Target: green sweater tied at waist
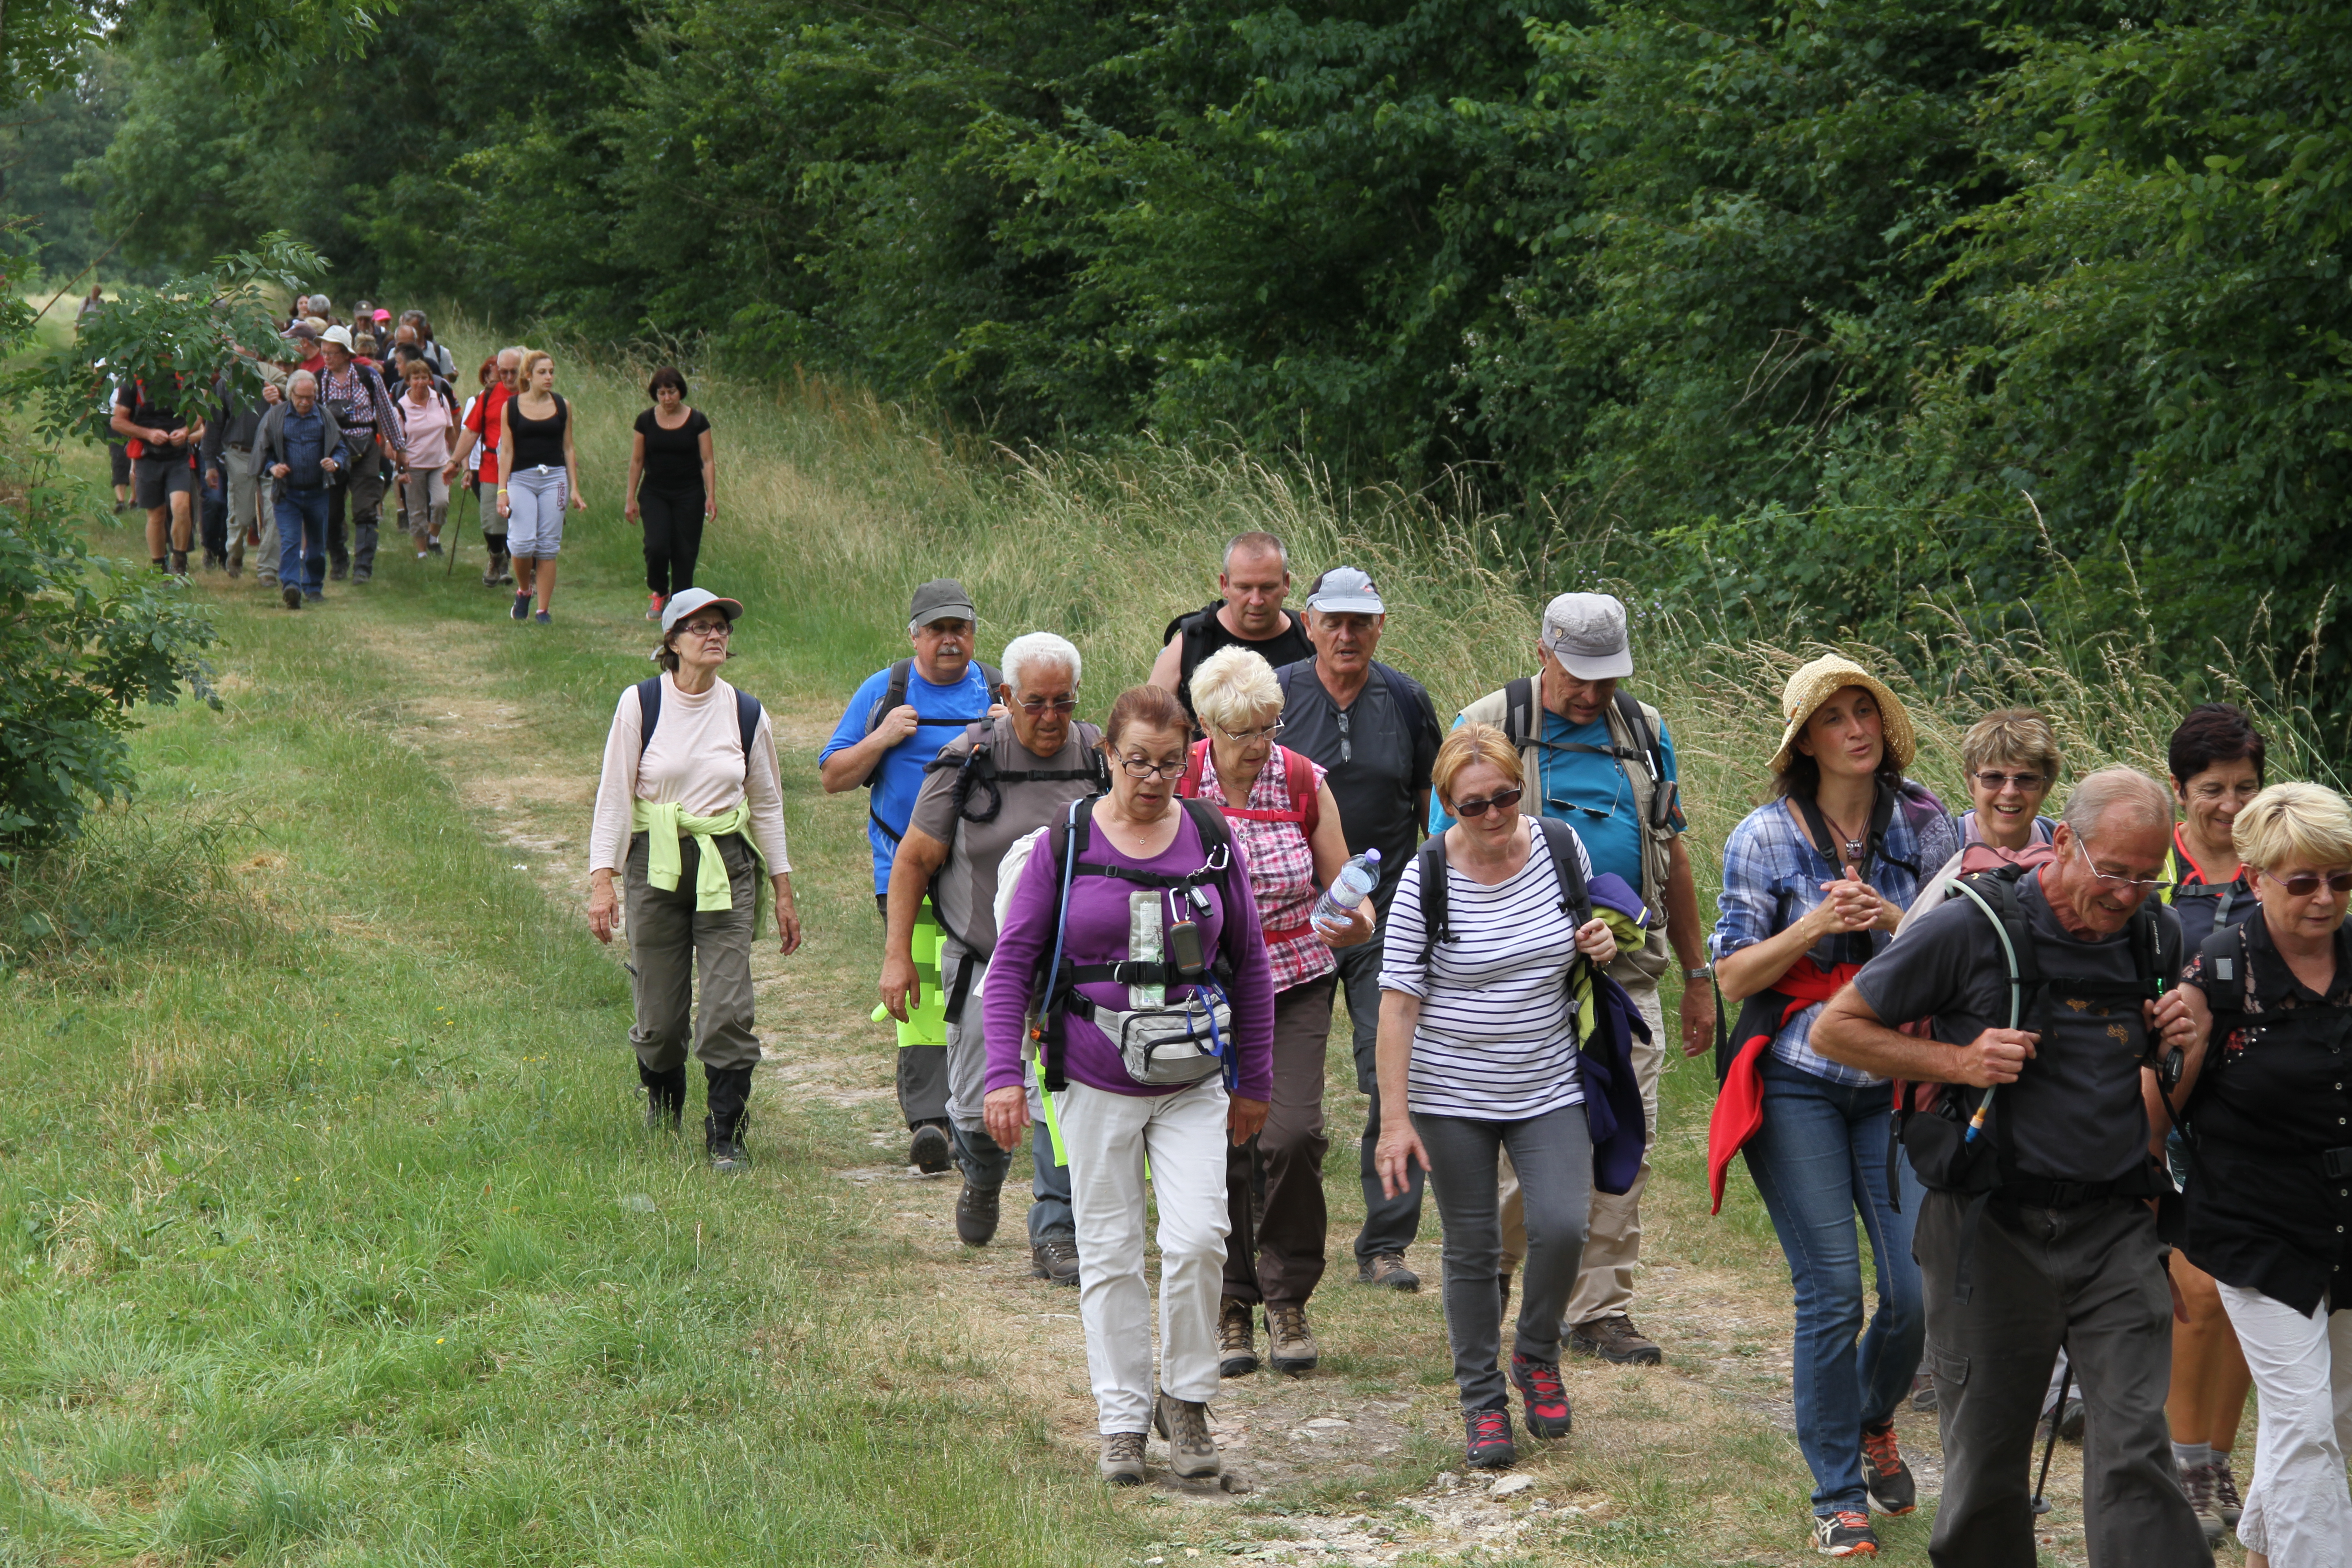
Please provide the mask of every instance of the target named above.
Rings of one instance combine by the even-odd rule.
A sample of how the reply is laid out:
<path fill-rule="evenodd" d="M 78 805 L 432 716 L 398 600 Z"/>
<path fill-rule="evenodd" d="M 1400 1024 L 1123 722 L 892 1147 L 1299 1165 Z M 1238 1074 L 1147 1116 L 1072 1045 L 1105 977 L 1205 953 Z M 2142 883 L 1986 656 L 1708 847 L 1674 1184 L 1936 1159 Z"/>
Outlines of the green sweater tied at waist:
<path fill-rule="evenodd" d="M 765 881 L 765 859 L 748 828 L 752 814 L 747 798 L 727 812 L 709 817 L 685 814 L 677 804 L 633 800 L 632 831 L 647 835 L 647 882 L 653 889 L 675 892 L 682 874 L 681 834 L 691 837 L 699 847 L 695 907 L 701 913 L 732 909 L 732 888 L 725 863 L 713 840 L 731 834 L 739 836 L 750 850 L 761 881 Z M 761 931 L 762 903 L 755 885 L 754 900 L 755 941 Z"/>

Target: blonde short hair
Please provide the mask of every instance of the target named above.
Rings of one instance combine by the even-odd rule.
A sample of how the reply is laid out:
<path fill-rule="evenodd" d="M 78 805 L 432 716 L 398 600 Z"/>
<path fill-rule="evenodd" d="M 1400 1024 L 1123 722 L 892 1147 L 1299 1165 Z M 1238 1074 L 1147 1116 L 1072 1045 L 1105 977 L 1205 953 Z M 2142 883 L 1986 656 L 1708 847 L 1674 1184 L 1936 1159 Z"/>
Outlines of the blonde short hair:
<path fill-rule="evenodd" d="M 1441 745 L 1433 766 L 1431 782 L 1442 803 L 1450 810 L 1454 803 L 1454 783 L 1464 770 L 1483 762 L 1503 773 L 1513 787 L 1524 787 L 1524 773 L 1519 754 L 1499 728 L 1473 721 L 1457 726 Z"/>
<path fill-rule="evenodd" d="M 2052 727 L 2044 716 L 2030 709 L 2004 709 L 1985 713 L 1962 737 L 1962 763 L 1970 775 L 1996 762 L 2009 762 L 2032 767 L 2053 784 L 2061 770 L 2061 752 Z"/>
<path fill-rule="evenodd" d="M 1194 669 L 1190 689 L 1194 712 L 1203 728 L 1239 731 L 1280 715 L 1285 704 L 1284 693 L 1269 663 L 1255 650 L 1231 645 L 1209 656 Z"/>
<path fill-rule="evenodd" d="M 2352 865 L 2352 809 L 2336 792 L 2311 783 L 2286 782 L 2264 787 L 2237 816 L 2231 828 L 2232 844 L 2242 860 L 2267 873 L 2295 863 L 2319 869 Z"/>

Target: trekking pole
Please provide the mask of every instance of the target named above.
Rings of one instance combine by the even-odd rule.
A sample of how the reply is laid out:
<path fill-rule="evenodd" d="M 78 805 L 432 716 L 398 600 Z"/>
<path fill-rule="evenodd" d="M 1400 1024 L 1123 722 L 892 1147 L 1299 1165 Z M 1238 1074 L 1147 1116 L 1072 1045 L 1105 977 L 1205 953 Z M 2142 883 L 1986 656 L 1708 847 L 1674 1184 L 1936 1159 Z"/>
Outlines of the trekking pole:
<path fill-rule="evenodd" d="M 2036 1517 L 2048 1513 L 2052 1506 L 2046 1498 L 2046 1485 L 2060 1426 L 2063 1421 L 2067 1398 L 2071 1391 L 2072 1363 L 2070 1356 L 2067 1365 L 2063 1369 L 2057 1401 L 2051 1413 L 2051 1426 L 2035 1491 L 2030 1502 L 2031 1510 Z"/>

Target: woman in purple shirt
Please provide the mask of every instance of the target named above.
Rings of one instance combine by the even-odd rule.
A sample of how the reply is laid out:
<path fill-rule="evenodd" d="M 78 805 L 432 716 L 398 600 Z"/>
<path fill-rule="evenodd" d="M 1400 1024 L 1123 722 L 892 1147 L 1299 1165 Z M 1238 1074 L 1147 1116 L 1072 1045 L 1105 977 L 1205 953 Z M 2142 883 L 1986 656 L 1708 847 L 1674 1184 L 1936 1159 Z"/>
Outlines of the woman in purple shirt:
<path fill-rule="evenodd" d="M 988 1066 L 984 1120 L 1001 1147 L 1015 1148 L 1030 1121 L 1023 1063 L 1039 970 L 1059 952 L 1063 984 L 1052 987 L 1060 1044 L 1038 1077 L 1066 1079 L 1046 1100 L 1069 1171 L 1081 1273 L 1081 1314 L 1103 1445 L 1099 1470 L 1114 1485 L 1141 1482 L 1147 1424 L 1170 1442 L 1171 1469 L 1183 1478 L 1216 1475 L 1222 1467 L 1204 1409 L 1220 1379 L 1216 1326 L 1226 1234 L 1225 1147 L 1245 1143 L 1265 1123 L 1272 1088 L 1273 983 L 1244 862 L 1213 807 L 1176 799 L 1186 762 L 1191 722 L 1172 693 L 1139 686 L 1115 701 L 1104 729 L 1113 787 L 1045 829 L 1012 891 L 983 994 Z M 1150 1297 L 1144 1269 L 1147 1161 L 1160 1213 L 1161 1366 L 1154 1400 Z M 1189 956 L 1214 970 L 1215 984 L 1186 984 L 1177 973 Z M 1137 1041 L 1181 1033 L 1214 1045 L 1213 1056 L 1181 1038 L 1143 1055 Z M 1061 921 L 1070 820 L 1078 829 Z"/>

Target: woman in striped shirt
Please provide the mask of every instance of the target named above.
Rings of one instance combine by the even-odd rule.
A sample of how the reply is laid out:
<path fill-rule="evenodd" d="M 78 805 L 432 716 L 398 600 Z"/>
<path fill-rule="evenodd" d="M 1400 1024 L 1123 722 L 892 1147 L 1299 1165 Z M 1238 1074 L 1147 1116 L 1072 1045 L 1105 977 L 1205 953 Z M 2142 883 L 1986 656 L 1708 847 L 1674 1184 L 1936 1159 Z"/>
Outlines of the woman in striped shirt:
<path fill-rule="evenodd" d="M 1274 1370 L 1297 1373 L 1313 1370 L 1320 1355 L 1303 1308 L 1324 1271 L 1328 1215 L 1320 1173 L 1327 1144 L 1321 1100 L 1338 969 L 1330 950 L 1366 942 L 1375 930 L 1369 900 L 1353 911 L 1348 925 L 1327 935 L 1309 921 L 1320 890 L 1337 877 L 1349 858 L 1339 810 L 1319 764 L 1276 744 L 1285 697 L 1266 659 L 1252 649 L 1235 645 L 1210 656 L 1194 671 L 1189 690 L 1207 738 L 1193 744 L 1180 793 L 1218 802 L 1244 853 L 1275 986 L 1272 1102 L 1260 1135 L 1227 1152 L 1229 1223 L 1219 1327 L 1221 1376 L 1242 1376 L 1257 1369 L 1252 1307 L 1263 1303 Z"/>
<path fill-rule="evenodd" d="M 1569 891 L 1591 875 L 1584 847 L 1564 822 L 1536 829 L 1518 809 L 1524 782 L 1519 755 L 1498 729 L 1473 721 L 1455 728 L 1436 754 L 1432 784 L 1454 824 L 1407 867 L 1389 914 L 1377 1064 L 1382 1101 L 1410 1106 L 1411 1121 L 1384 1121 L 1375 1159 L 1387 1192 L 1402 1192 L 1412 1160 L 1428 1169 L 1444 1226 L 1444 1300 L 1472 1466 L 1495 1468 L 1515 1461 L 1504 1376 L 1497 1369 L 1500 1332 L 1497 1154 L 1507 1149 L 1525 1194 L 1528 1253 L 1509 1377 L 1522 1394 L 1531 1435 L 1564 1436 L 1571 1416 L 1558 1367 L 1561 1320 L 1587 1234 L 1593 1165 L 1567 981 L 1579 956 L 1602 968 L 1615 958 L 1615 940 L 1599 919 L 1577 925 Z M 1445 877 L 1444 940 L 1433 940 L 1425 923 L 1423 878 L 1434 868 Z M 1576 858 L 1572 877 L 1554 861 L 1556 844 Z"/>

